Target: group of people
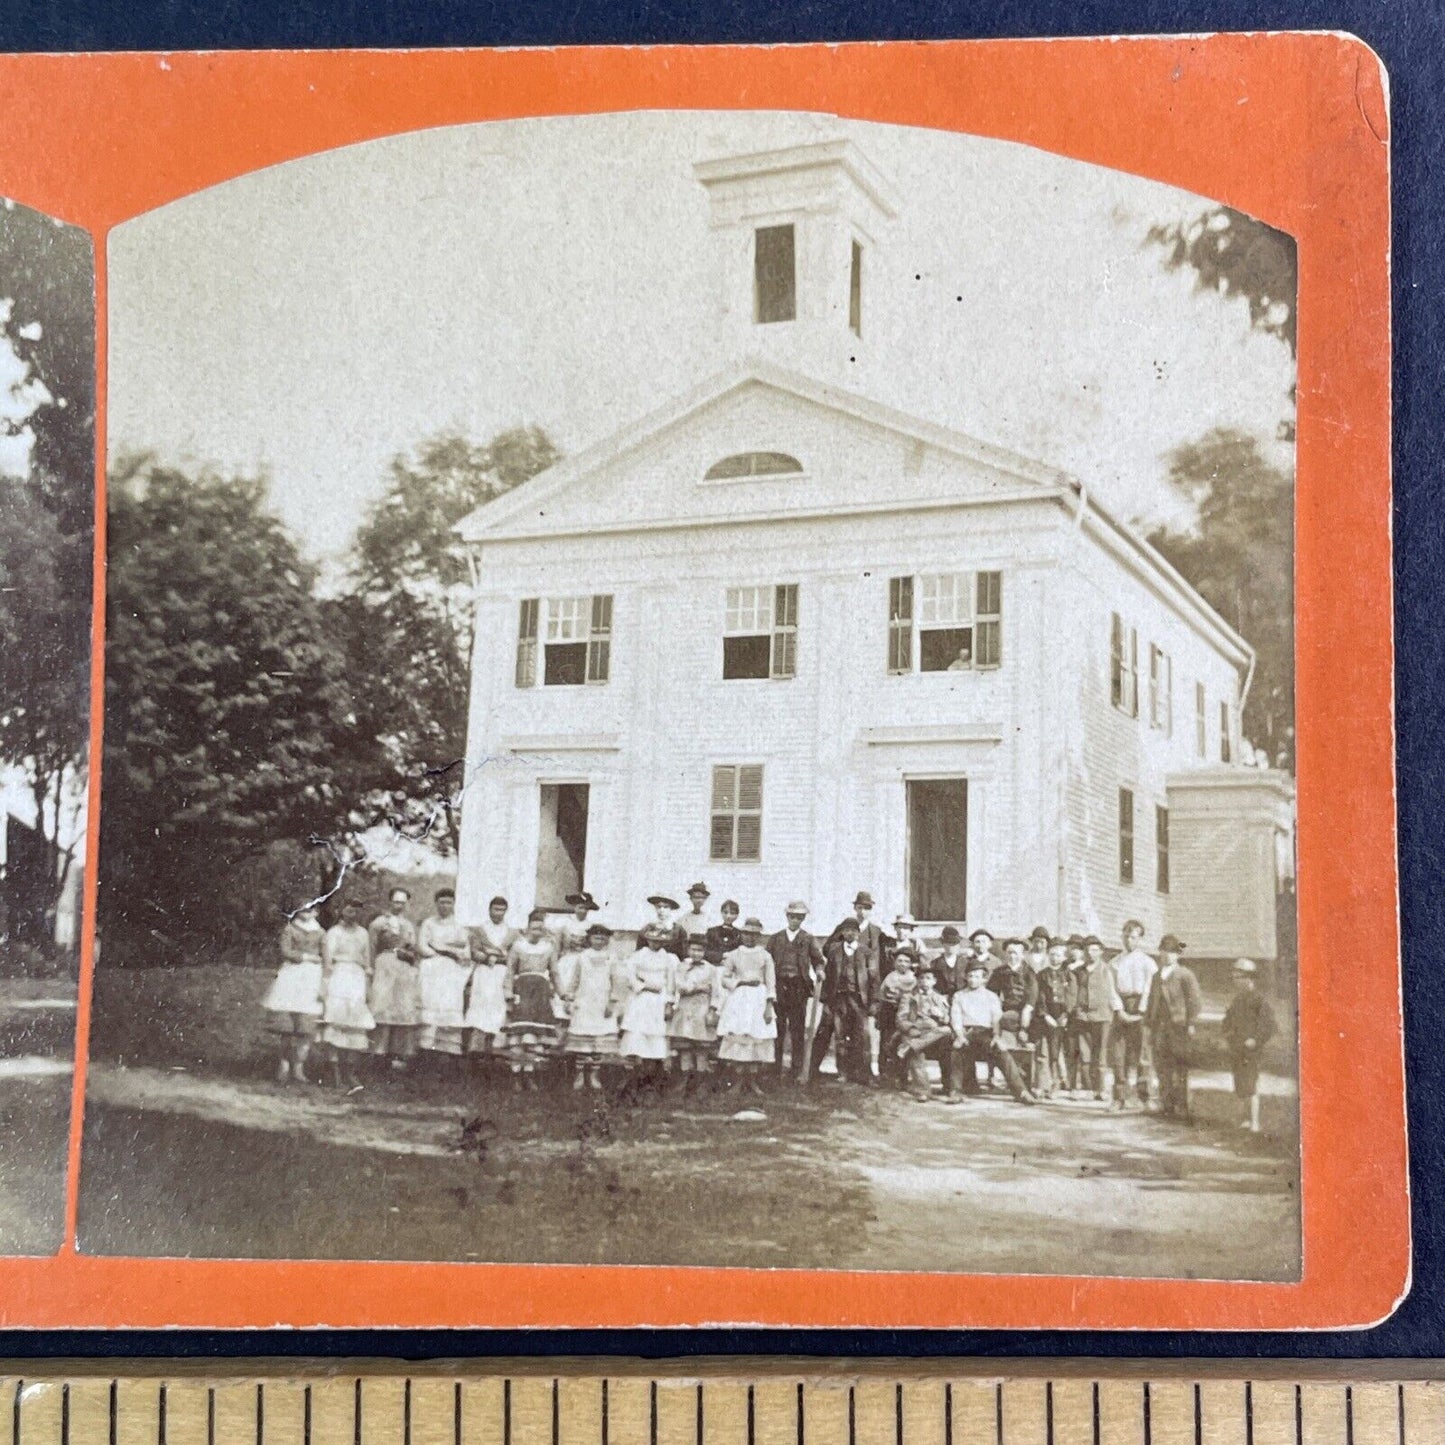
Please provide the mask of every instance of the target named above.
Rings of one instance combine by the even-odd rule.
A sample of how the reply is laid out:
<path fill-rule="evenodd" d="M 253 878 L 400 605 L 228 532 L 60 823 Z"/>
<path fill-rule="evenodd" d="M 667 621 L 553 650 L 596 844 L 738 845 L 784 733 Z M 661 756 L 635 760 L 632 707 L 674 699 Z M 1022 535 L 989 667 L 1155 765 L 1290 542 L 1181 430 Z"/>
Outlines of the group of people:
<path fill-rule="evenodd" d="M 688 1095 L 720 1073 L 748 1093 L 761 1094 L 764 1075 L 807 1083 L 834 1049 L 839 1078 L 858 1085 L 906 1088 L 920 1101 L 934 1097 L 929 1062 L 937 1063 L 943 1100 L 953 1104 L 997 1079 L 1023 1104 L 1063 1095 L 1152 1107 L 1149 1064 L 1158 1076 L 1158 1111 L 1182 1119 L 1189 1115 L 1189 1071 L 1202 1001 L 1197 977 L 1181 960 L 1185 945 L 1171 933 L 1160 941 L 1158 961 L 1142 948 L 1144 928 L 1136 919 L 1124 924 L 1122 951 L 1110 959 L 1098 936 L 1056 937 L 1043 928 L 998 943 L 988 929 L 943 928 L 936 953 L 925 949 L 914 920 L 901 914 L 888 934 L 873 919 L 873 898 L 860 890 L 850 913 L 823 939 L 806 929 L 807 904 L 789 903 L 784 928 L 771 933 L 729 899 L 711 919 L 705 883 L 688 889 L 689 910 L 659 893 L 630 953 L 620 954 L 589 893 L 573 894 L 561 919 L 535 908 L 521 931 L 508 924 L 508 900 L 492 898 L 485 922 L 468 928 L 455 917 L 452 890 L 437 891 L 434 912 L 418 926 L 409 918 L 410 892 L 394 888 L 385 911 L 363 926 L 357 899 L 343 900 L 338 922 L 323 930 L 314 908 L 300 909 L 281 932 L 282 963 L 263 1004 L 284 1043 L 278 1077 L 305 1082 L 313 1047 L 323 1045 L 338 1087 L 360 1089 L 363 1058 L 403 1071 L 420 1055 L 500 1064 L 519 1090 L 539 1088 L 539 1073 L 567 1060 L 573 1088 L 599 1090 L 604 1066 L 620 1064 L 659 1084 L 672 1075 Z M 1236 993 L 1223 1023 L 1245 1127 L 1259 1131 L 1258 1057 L 1276 1028 L 1250 959 L 1235 963 Z"/>

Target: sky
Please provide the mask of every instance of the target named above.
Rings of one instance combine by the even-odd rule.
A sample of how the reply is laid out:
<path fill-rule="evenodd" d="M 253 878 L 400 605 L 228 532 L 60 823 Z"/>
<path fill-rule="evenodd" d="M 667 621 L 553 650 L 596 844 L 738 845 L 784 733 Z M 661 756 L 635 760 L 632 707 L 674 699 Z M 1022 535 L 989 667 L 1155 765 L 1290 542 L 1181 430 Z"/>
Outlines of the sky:
<path fill-rule="evenodd" d="M 1151 224 L 1197 216 L 1209 202 L 1160 184 L 1006 142 L 795 113 L 634 112 L 616 115 L 487 123 L 392 137 L 253 173 L 128 222 L 110 236 L 109 452 L 147 450 L 172 463 L 270 475 L 272 505 L 316 558 L 340 557 L 394 457 L 442 430 L 459 429 L 480 442 L 508 426 L 538 424 L 569 454 L 657 408 L 729 364 L 719 342 L 717 266 L 706 195 L 691 173 L 696 160 L 836 136 L 849 136 L 892 183 L 900 208 L 868 270 L 867 344 L 887 361 L 879 400 L 1072 472 L 1120 515 L 1147 523 L 1187 521 L 1187 509 L 1166 482 L 1170 450 L 1219 426 L 1256 434 L 1270 459 L 1291 466 L 1289 449 L 1275 440 L 1295 371 L 1285 345 L 1250 328 L 1246 302 L 1196 290 L 1191 272 L 1168 272 L 1143 237 Z"/>

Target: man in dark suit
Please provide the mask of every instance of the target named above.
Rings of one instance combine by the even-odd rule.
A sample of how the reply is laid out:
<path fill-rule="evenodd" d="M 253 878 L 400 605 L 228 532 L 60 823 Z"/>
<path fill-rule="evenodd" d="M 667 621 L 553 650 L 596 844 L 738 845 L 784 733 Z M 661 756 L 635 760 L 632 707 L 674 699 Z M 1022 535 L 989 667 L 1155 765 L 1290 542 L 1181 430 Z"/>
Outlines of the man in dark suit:
<path fill-rule="evenodd" d="M 1197 1021 L 1202 1009 L 1201 990 L 1195 973 L 1179 959 L 1186 946 L 1171 932 L 1160 943 L 1160 966 L 1149 995 L 1146 1014 L 1160 1086 L 1160 1109 L 1165 1116 L 1186 1120 L 1190 1118 L 1189 1095 L 1189 1073 Z"/>
<path fill-rule="evenodd" d="M 809 910 L 803 901 L 793 901 L 786 908 L 786 927 L 771 936 L 766 946 L 774 961 L 777 997 L 778 1033 L 775 1049 L 775 1064 L 779 1077 L 784 1075 L 784 1048 L 787 1043 L 789 1064 L 795 1078 L 801 1078 L 805 1057 L 805 1041 L 808 1006 L 816 980 L 821 984 L 827 966 L 816 937 L 802 927 Z"/>
<path fill-rule="evenodd" d="M 870 918 L 875 904 L 871 893 L 861 889 L 854 899 L 854 912 L 842 921 L 829 936 L 825 948 L 840 939 L 844 925 L 851 920 L 856 923 L 858 931 L 858 943 L 863 949 L 875 974 L 881 976 L 883 960 L 884 938 L 883 930 Z"/>
<path fill-rule="evenodd" d="M 836 1032 L 838 1076 L 856 1084 L 871 1085 L 873 1081 L 869 1020 L 876 1012 L 878 981 L 877 968 L 863 948 L 858 920 L 851 916 L 843 920 L 825 949 L 826 973 L 820 998 L 824 1011 L 814 1041 L 810 1073 L 816 1077 Z"/>

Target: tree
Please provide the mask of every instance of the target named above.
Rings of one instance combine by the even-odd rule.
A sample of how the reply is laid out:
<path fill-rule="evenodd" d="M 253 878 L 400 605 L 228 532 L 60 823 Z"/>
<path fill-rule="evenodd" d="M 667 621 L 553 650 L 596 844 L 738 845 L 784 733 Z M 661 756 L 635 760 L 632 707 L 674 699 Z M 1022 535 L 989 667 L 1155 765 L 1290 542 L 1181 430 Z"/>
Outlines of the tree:
<path fill-rule="evenodd" d="M 1186 267 L 1195 271 L 1198 287 L 1247 300 L 1252 325 L 1282 340 L 1294 355 L 1296 346 L 1297 251 L 1293 238 L 1239 211 L 1223 206 L 1211 209 L 1191 222 L 1152 226 L 1147 234 L 1148 242 L 1166 250 L 1165 264 L 1170 270 Z"/>
<path fill-rule="evenodd" d="M 323 859 L 343 854 L 352 815 L 348 778 L 376 746 L 352 713 L 341 644 L 327 629 L 327 611 L 313 595 L 315 574 L 279 521 L 267 510 L 264 480 L 185 473 L 133 456 L 117 465 L 110 481 L 104 794 L 100 868 L 100 925 L 112 955 L 126 959 L 191 951 L 222 942 L 221 907 L 235 869 L 284 841 L 321 844 Z M 302 898 L 273 899 L 276 922 Z"/>
<path fill-rule="evenodd" d="M 503 494 L 559 460 L 560 453 L 542 429 L 519 426 L 480 445 L 455 432 L 443 433 L 392 463 L 386 489 L 364 516 L 353 550 L 350 593 L 334 604 L 346 643 L 349 674 L 360 681 L 352 701 L 363 726 L 383 741 L 377 774 L 364 782 L 378 812 L 404 830 L 454 847 L 459 827 L 456 805 L 465 746 L 471 639 L 471 575 L 452 528 L 474 508 Z"/>
<path fill-rule="evenodd" d="M 89 722 L 91 599 L 94 498 L 94 290 L 92 245 L 88 234 L 10 202 L 0 202 L 0 474 L 0 539 L 0 762 L 27 779 L 56 865 L 6 877 L 13 922 L 29 919 L 32 942 L 42 942 L 42 923 L 55 904 L 64 876 L 60 863 L 60 820 L 66 796 L 82 787 Z"/>
<path fill-rule="evenodd" d="M 1190 531 L 1157 530 L 1149 539 L 1224 618 L 1254 647 L 1258 659 L 1242 719 L 1243 734 L 1275 765 L 1293 770 L 1294 758 L 1293 479 L 1263 458 L 1257 438 L 1222 428 L 1176 449 L 1170 457 L 1170 479 L 1196 506 L 1196 524 Z"/>

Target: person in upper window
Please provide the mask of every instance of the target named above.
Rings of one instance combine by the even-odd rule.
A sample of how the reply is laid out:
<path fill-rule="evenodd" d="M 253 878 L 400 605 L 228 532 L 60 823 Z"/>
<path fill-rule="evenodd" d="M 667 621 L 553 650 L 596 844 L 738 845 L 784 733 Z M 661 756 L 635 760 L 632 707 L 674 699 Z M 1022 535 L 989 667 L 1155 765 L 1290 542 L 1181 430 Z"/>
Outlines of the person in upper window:
<path fill-rule="evenodd" d="M 947 670 L 953 671 L 960 670 L 972 670 L 972 652 L 971 645 L 965 641 L 959 648 L 955 657 L 948 665 Z"/>

